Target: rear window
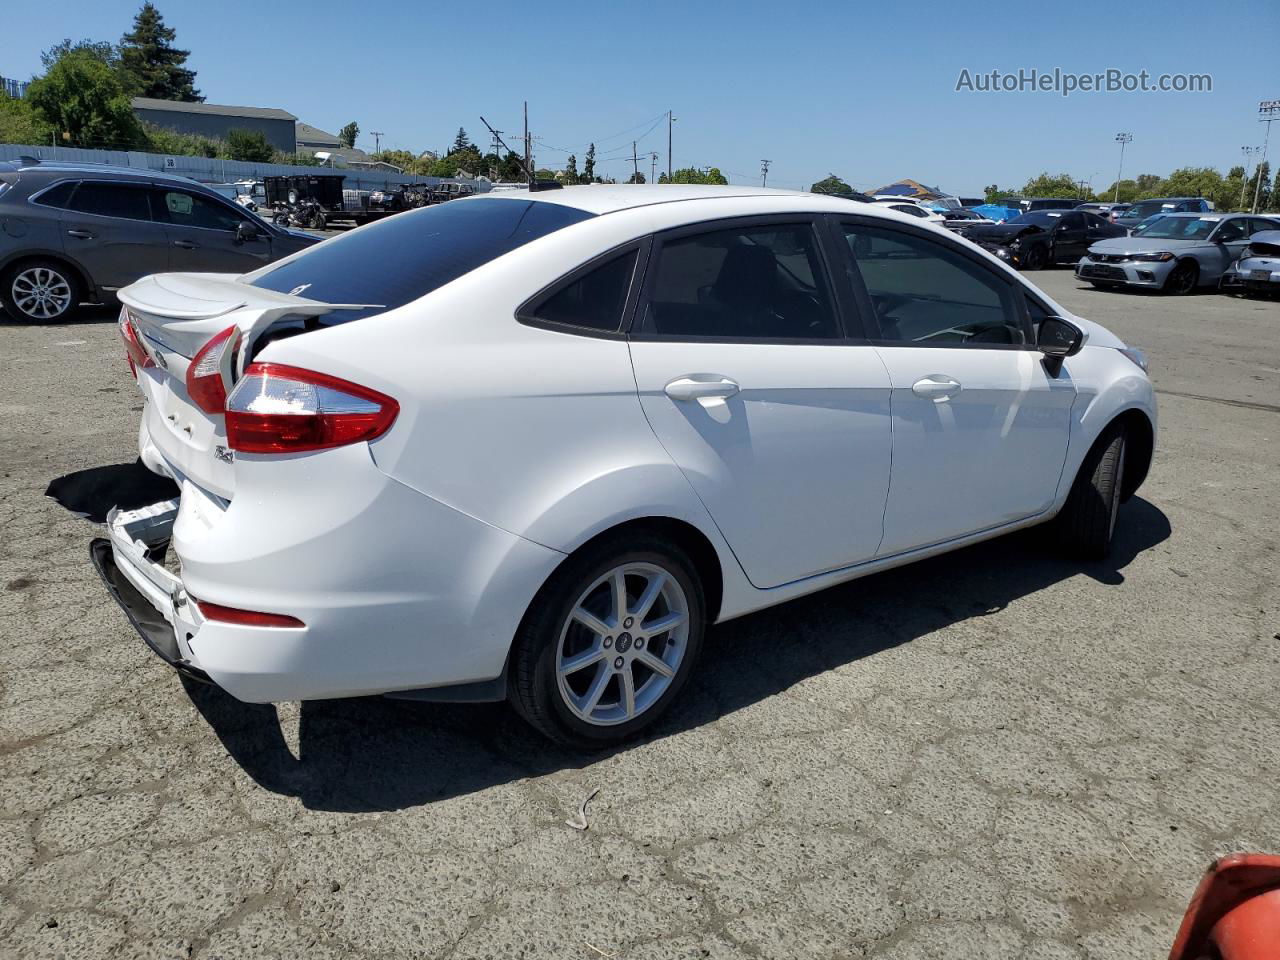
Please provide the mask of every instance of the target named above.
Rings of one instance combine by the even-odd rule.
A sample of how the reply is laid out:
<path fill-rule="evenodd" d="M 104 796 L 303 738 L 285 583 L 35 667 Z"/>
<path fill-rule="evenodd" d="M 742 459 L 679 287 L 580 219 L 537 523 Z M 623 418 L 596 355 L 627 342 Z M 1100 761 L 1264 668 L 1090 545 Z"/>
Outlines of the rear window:
<path fill-rule="evenodd" d="M 342 322 L 407 304 L 508 252 L 559 229 L 592 218 L 594 214 L 560 204 L 513 198 L 482 198 L 437 205 L 395 215 L 364 228 L 326 241 L 292 260 L 256 276 L 250 285 L 330 303 L 369 304 L 365 309 L 336 311 L 323 318 L 326 323 Z"/>

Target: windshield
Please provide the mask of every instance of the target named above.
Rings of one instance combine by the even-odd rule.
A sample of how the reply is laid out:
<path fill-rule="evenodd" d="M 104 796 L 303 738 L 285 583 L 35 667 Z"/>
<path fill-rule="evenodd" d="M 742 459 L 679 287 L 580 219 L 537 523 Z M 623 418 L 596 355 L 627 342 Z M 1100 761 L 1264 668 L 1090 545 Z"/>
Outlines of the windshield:
<path fill-rule="evenodd" d="M 1021 225 L 1034 225 L 1045 228 L 1050 228 L 1056 224 L 1061 217 L 1061 213 L 1043 211 L 1027 212 L 1006 222 L 1010 224 Z"/>
<path fill-rule="evenodd" d="M 1165 216 L 1164 214 L 1155 214 L 1141 221 L 1137 226 L 1133 228 L 1132 233 L 1134 236 L 1145 235 L 1145 230 L 1155 222 Z"/>
<path fill-rule="evenodd" d="M 396 215 L 319 244 L 298 257 L 245 278 L 252 286 L 298 295 L 323 302 L 372 305 L 366 309 L 334 311 L 326 317 L 325 323 L 342 322 L 376 311 L 392 309 L 413 301 L 490 261 L 535 239 L 594 216 L 586 211 L 556 203 L 514 198 L 480 198 L 427 207 Z"/>
<path fill-rule="evenodd" d="M 1195 240 L 1207 238 L 1216 226 L 1221 222 L 1219 218 L 1210 219 L 1170 216 L 1162 216 L 1154 221 L 1142 231 L 1142 237 L 1149 239 L 1176 239 Z"/>

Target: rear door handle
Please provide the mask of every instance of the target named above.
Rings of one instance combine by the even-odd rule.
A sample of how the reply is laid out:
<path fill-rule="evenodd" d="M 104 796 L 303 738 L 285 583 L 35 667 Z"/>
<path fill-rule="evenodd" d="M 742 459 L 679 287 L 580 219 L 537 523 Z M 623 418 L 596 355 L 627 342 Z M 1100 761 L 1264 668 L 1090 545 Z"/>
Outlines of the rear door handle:
<path fill-rule="evenodd" d="M 93 239 L 95 235 L 91 232 L 86 230 L 74 229 L 69 229 L 67 232 L 68 236 L 81 239 Z"/>
<path fill-rule="evenodd" d="M 687 401 L 705 398 L 726 398 L 737 394 L 740 388 L 738 383 L 729 378 L 719 375 L 690 375 L 673 380 L 666 385 L 665 392 L 670 398 L 680 401 Z"/>
<path fill-rule="evenodd" d="M 912 386 L 913 393 L 917 396 L 933 400 L 935 403 L 945 401 L 962 390 L 962 385 L 954 379 L 944 375 L 934 374 L 917 381 Z"/>
<path fill-rule="evenodd" d="M 187 240 L 177 240 L 173 242 L 173 246 L 185 249 L 195 249 L 199 246 L 195 242 Z"/>

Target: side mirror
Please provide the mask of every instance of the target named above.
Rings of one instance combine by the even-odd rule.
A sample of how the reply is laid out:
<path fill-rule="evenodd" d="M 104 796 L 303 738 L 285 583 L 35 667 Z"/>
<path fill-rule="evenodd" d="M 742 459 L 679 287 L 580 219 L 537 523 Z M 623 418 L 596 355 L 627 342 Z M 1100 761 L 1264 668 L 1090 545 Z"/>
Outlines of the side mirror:
<path fill-rule="evenodd" d="M 247 221 L 241 221 L 238 225 L 236 231 L 236 243 L 243 243 L 257 240 L 260 235 L 257 226 Z"/>
<path fill-rule="evenodd" d="M 1037 338 L 1037 347 L 1044 356 L 1044 363 L 1050 374 L 1056 376 L 1061 369 L 1064 359 L 1079 352 L 1084 342 L 1084 333 L 1072 323 L 1058 316 L 1048 316 L 1040 323 Z"/>

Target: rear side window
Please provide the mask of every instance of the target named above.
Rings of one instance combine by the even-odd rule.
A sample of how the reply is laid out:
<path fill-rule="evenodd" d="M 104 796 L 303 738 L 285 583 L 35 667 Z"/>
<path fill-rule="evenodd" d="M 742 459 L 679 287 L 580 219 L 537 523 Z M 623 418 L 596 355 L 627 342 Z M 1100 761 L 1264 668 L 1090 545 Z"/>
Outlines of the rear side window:
<path fill-rule="evenodd" d="M 639 333 L 654 336 L 722 339 L 731 341 L 765 339 L 835 339 L 841 336 L 821 265 L 816 237 L 809 223 L 739 227 L 663 241 L 656 266 L 647 268 L 654 275 Z"/>
<path fill-rule="evenodd" d="M 324 318 L 327 323 L 342 322 L 407 304 L 516 248 L 562 228 L 592 218 L 594 214 L 557 203 L 511 198 L 479 198 L 427 207 L 401 213 L 317 245 L 296 258 L 252 276 L 251 285 L 324 302 L 370 305 L 361 309 L 335 311 Z"/>
<path fill-rule="evenodd" d="M 66 208 L 76 187 L 75 181 L 65 181 L 43 191 L 39 196 L 32 198 L 32 203 L 58 208 Z"/>
<path fill-rule="evenodd" d="M 177 226 L 233 231 L 246 219 L 229 206 L 207 197 L 183 191 L 158 190 L 153 193 L 153 202 L 158 212 L 156 218 Z"/>
<path fill-rule="evenodd" d="M 146 221 L 151 219 L 146 188 L 122 184 L 86 181 L 81 183 L 72 198 L 68 209 L 81 213 L 107 217 Z"/>
<path fill-rule="evenodd" d="M 546 298 L 534 309 L 523 314 L 526 318 L 536 321 L 606 332 L 618 332 L 637 260 L 637 252 L 633 250 L 615 258 L 580 277 Z"/>

